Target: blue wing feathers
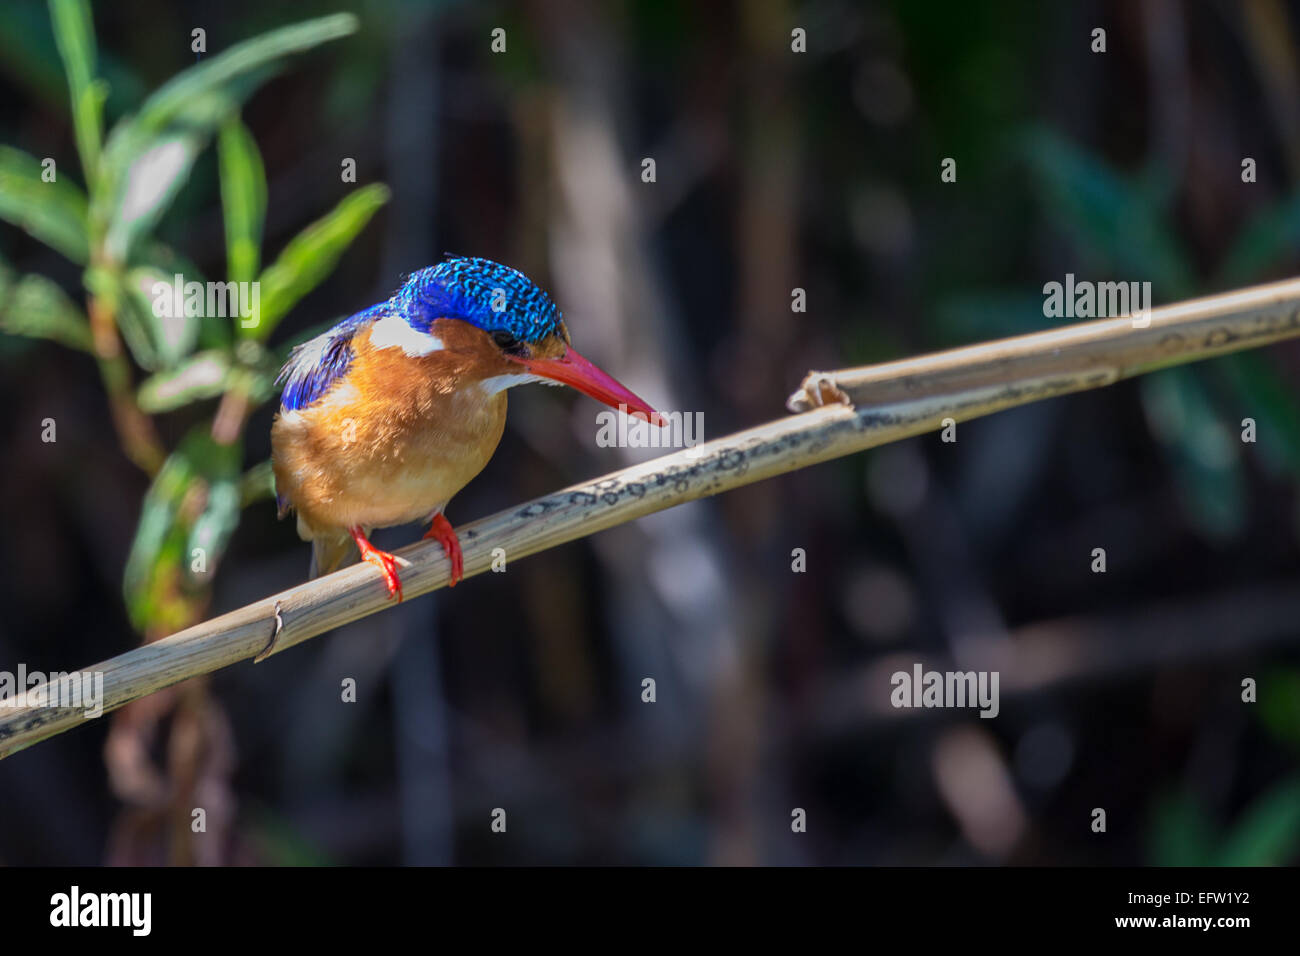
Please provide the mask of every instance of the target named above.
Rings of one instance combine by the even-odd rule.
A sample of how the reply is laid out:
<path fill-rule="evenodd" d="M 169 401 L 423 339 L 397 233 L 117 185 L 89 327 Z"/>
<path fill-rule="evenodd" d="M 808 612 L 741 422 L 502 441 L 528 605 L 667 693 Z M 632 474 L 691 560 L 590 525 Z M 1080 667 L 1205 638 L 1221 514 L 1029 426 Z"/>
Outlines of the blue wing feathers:
<path fill-rule="evenodd" d="M 353 358 L 352 340 L 359 330 L 383 313 L 383 305 L 372 307 L 345 319 L 327 332 L 295 347 L 277 379 L 285 383 L 281 404 L 283 410 L 291 411 L 309 407 L 325 396 L 334 384 L 347 372 Z"/>

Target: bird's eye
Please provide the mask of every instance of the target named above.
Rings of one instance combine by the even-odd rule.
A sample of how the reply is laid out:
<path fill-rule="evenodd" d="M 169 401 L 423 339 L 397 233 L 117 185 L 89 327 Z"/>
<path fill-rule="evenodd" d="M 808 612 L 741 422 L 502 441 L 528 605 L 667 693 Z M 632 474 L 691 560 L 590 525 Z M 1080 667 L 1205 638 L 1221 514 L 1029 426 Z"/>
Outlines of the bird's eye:
<path fill-rule="evenodd" d="M 497 330 L 492 333 L 492 338 L 495 344 L 500 348 L 507 351 L 518 348 L 521 343 L 517 337 L 511 332 L 504 330 Z"/>

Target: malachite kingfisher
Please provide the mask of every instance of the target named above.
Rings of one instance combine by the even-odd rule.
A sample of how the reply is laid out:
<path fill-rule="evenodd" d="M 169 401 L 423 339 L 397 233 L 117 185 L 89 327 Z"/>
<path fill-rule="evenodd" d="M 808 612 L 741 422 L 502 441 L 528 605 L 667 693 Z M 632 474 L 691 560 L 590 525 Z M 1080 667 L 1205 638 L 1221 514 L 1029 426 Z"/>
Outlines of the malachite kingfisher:
<path fill-rule="evenodd" d="M 340 321 L 332 329 L 294 348 L 277 381 L 284 383 L 280 409 L 272 424 L 272 461 L 280 516 L 296 510 L 299 536 L 313 544 L 312 577 L 328 573 L 360 558 L 379 567 L 392 598 L 403 597 L 396 558 L 369 543 L 370 530 L 428 519 L 432 525 L 425 537 L 439 540 L 451 566 L 451 586 L 463 578 L 463 561 L 459 540 L 444 512 L 449 500 L 485 467 L 503 435 L 509 387 L 532 382 L 568 385 L 606 404 L 661 426 L 665 420 L 623 385 L 582 357 L 572 346 L 562 315 L 548 295 L 517 270 L 483 258 L 452 257 L 412 274 L 391 298 Z"/>

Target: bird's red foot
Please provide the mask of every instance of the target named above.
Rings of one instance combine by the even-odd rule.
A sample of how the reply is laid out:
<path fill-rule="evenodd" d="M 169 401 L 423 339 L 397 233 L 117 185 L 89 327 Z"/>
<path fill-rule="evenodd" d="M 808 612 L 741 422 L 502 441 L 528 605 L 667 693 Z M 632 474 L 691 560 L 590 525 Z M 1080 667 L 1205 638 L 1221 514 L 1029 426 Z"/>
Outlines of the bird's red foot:
<path fill-rule="evenodd" d="M 382 573 L 391 598 L 395 597 L 399 603 L 403 599 L 401 583 L 397 571 L 397 559 L 393 554 L 375 548 L 368 540 L 360 528 L 352 527 L 349 531 L 357 546 L 362 559 L 377 566 Z"/>
<path fill-rule="evenodd" d="M 424 535 L 425 539 L 436 539 L 442 544 L 445 553 L 451 565 L 451 574 L 448 587 L 454 587 L 463 577 L 463 557 L 458 538 L 447 518 L 441 512 L 433 516 L 430 530 Z"/>

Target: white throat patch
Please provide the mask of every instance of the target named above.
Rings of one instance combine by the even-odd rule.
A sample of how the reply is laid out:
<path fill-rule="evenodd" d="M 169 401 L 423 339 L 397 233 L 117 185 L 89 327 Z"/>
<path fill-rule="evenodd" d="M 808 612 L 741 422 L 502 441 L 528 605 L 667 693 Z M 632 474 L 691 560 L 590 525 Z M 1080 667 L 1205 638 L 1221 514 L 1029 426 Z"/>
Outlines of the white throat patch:
<path fill-rule="evenodd" d="M 533 382 L 546 382 L 551 381 L 539 376 L 527 372 L 523 373 L 505 374 L 487 378 L 478 383 L 478 387 L 488 395 L 492 395 L 512 387 Z"/>

